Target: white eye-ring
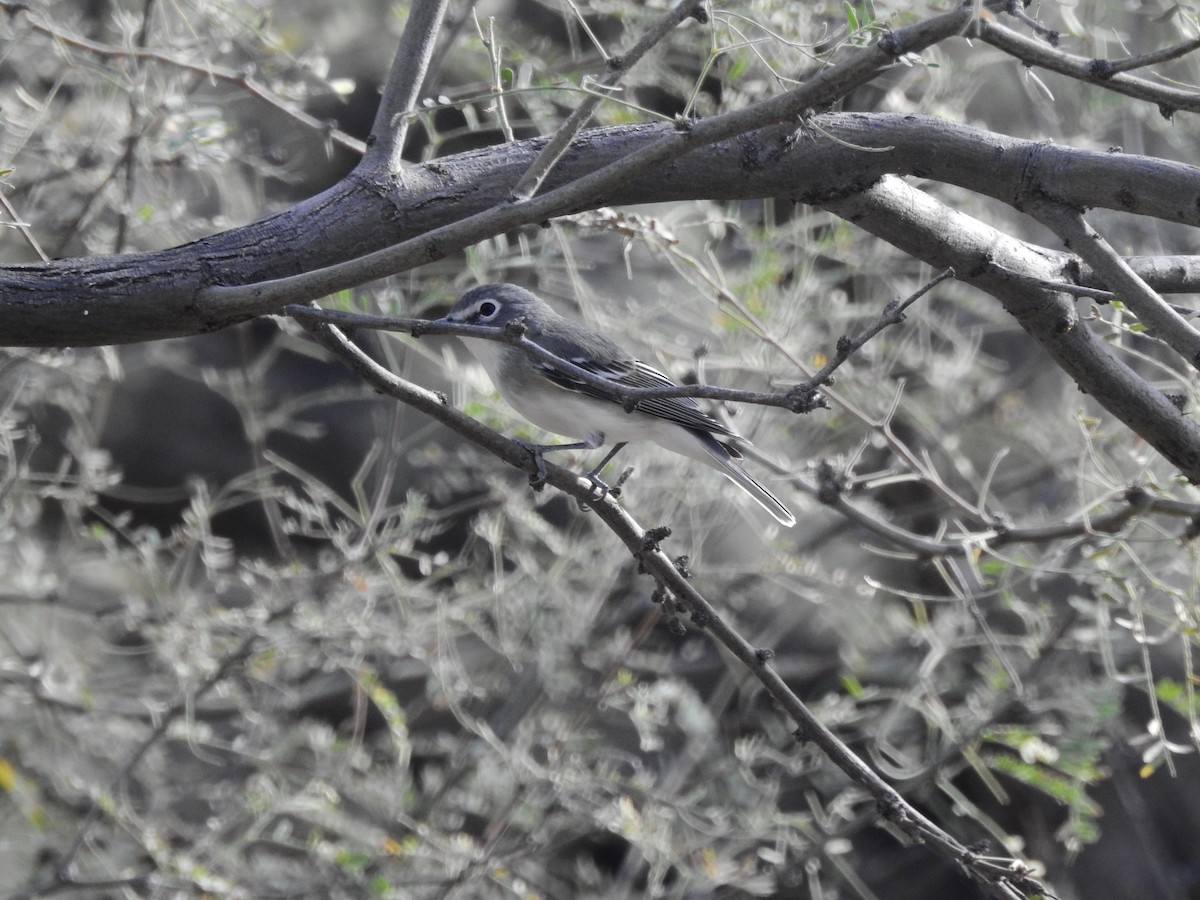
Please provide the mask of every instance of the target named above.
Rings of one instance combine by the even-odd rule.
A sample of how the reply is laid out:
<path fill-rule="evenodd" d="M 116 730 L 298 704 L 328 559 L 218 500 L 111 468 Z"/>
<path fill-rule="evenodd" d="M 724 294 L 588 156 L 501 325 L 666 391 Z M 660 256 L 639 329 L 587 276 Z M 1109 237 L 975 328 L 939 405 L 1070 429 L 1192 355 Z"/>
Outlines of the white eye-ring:
<path fill-rule="evenodd" d="M 477 314 L 479 319 L 484 321 L 492 319 L 499 311 L 500 307 L 496 302 L 489 300 L 484 300 L 479 305 L 477 309 Z"/>

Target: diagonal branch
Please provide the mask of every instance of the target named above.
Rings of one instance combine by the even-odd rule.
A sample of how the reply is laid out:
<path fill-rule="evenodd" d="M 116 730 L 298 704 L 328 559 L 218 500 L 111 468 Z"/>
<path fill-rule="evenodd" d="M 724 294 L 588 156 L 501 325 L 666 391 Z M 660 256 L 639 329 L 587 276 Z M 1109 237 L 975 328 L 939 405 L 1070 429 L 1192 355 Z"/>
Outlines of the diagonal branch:
<path fill-rule="evenodd" d="M 1149 384 L 1115 355 L 1080 320 L 1068 297 L 1013 281 L 991 266 L 994 261 L 1007 269 L 1018 269 L 1040 277 L 1055 278 L 1060 260 L 1046 250 L 1040 266 L 1025 244 L 944 205 L 895 177 L 887 177 L 860 194 L 826 202 L 820 205 L 935 267 L 954 267 L 959 279 L 993 294 L 1085 392 L 1152 445 L 1192 482 L 1200 482 L 1200 428 L 1164 395 Z"/>
<path fill-rule="evenodd" d="M 1117 72 L 1106 61 L 1090 59 L 1070 54 L 1044 43 L 1026 37 L 996 22 L 981 17 L 978 24 L 978 35 L 984 41 L 1029 66 L 1037 66 L 1083 82 L 1090 83 L 1110 91 L 1159 105 L 1165 115 L 1175 111 L 1200 112 L 1200 92 L 1183 89 L 1131 75 Z"/>
<path fill-rule="evenodd" d="M 1029 211 L 1063 240 L 1065 244 L 1104 279 L 1106 287 L 1119 296 L 1151 331 L 1154 335 L 1176 351 L 1193 367 L 1200 367 L 1200 333 L 1154 291 L 1086 220 L 1081 212 L 1058 203 L 1038 199 L 1026 204 Z"/>
<path fill-rule="evenodd" d="M 592 483 L 561 467 L 546 464 L 547 482 L 589 506 L 658 584 L 662 602 L 678 601 L 688 610 L 696 626 L 707 630 L 748 669 L 797 726 L 795 736 L 799 741 L 815 743 L 830 761 L 873 798 L 881 815 L 917 842 L 929 844 L 934 851 L 980 880 L 992 896 L 1006 900 L 1027 897 L 1042 889 L 1019 860 L 1005 860 L 1003 865 L 974 853 L 920 812 L 857 755 L 805 705 L 770 664 L 773 651 L 752 646 L 685 577 L 658 544 L 670 534 L 669 528 L 645 530 L 610 496 L 596 500 Z M 334 327 L 309 321 L 303 325 L 325 346 L 374 388 L 432 416 L 463 437 L 523 469 L 529 463 L 528 451 L 445 403 L 444 398 L 404 381 L 374 362 Z"/>
<path fill-rule="evenodd" d="M 413 4 L 384 88 L 368 142 L 367 150 L 360 164 L 363 170 L 391 174 L 399 173 L 402 165 L 401 156 L 409 122 L 406 112 L 416 107 L 425 76 L 434 52 L 437 37 L 449 0 L 417 0 Z"/>
<path fill-rule="evenodd" d="M 595 109 L 604 98 L 603 92 L 614 89 L 647 52 L 660 42 L 676 27 L 688 18 L 706 16 L 705 8 L 694 0 L 683 0 L 653 24 L 628 52 L 622 55 L 608 58 L 608 71 L 595 85 L 597 90 L 586 96 L 557 131 L 513 189 L 512 196 L 515 201 L 527 200 L 537 193 L 552 168 L 590 120 Z"/>
<path fill-rule="evenodd" d="M 1158 50 L 1118 60 L 1096 60 L 1093 65 L 1098 74 L 1103 77 L 1147 67 L 1182 58 L 1200 49 L 1200 36 L 1178 44 Z"/>

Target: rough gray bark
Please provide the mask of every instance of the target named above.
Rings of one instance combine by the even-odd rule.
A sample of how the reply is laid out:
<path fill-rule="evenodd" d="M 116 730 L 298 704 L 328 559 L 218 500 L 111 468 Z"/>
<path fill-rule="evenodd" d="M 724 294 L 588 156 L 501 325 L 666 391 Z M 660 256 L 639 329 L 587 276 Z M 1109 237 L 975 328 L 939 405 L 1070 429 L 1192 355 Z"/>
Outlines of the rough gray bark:
<path fill-rule="evenodd" d="M 268 219 L 159 252 L 55 261 L 44 265 L 0 267 L 0 344 L 11 346 L 84 346 L 136 342 L 206 333 L 274 310 L 280 302 L 233 304 L 216 311 L 196 302 L 198 291 L 214 285 L 246 285 L 313 271 L 398 244 L 501 204 L 545 142 L 541 138 L 477 150 L 403 170 L 401 177 L 383 183 L 358 172 L 326 191 Z M 1200 194 L 1200 169 L 1163 160 L 1050 146 L 925 117 L 878 114 L 826 114 L 807 124 L 776 125 L 700 148 L 586 202 L 565 205 L 560 214 L 601 206 L 711 197 L 719 200 L 777 197 L 818 204 L 864 191 L 886 174 L 910 175 L 959 186 L 1015 205 L 1032 186 L 1073 207 L 1102 207 L 1200 227 L 1200 206 L 1186 199 Z M 676 132 L 670 124 L 595 129 L 582 134 L 551 174 L 545 189 L 557 189 Z M 1195 290 L 1197 273 L 1191 261 L 1164 262 L 1150 257 L 1137 266 L 1161 290 Z M 431 244 L 413 264 L 439 258 L 470 242 Z M 921 247 L 904 248 L 937 266 L 939 241 L 953 238 L 947 233 Z M 510 229 L 537 220 L 515 214 Z M 1039 249 L 1038 253 L 1067 263 L 1067 255 Z M 893 148 L 886 152 L 863 152 L 857 148 Z"/>

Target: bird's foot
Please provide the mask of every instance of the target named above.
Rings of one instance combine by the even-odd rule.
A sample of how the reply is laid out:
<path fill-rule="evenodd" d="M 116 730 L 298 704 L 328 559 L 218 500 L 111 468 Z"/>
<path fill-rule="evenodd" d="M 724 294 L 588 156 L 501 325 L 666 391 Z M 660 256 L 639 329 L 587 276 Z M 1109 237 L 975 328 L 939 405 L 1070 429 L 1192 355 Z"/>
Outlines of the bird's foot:
<path fill-rule="evenodd" d="M 603 481 L 594 472 L 590 472 L 585 475 L 591 486 L 590 496 L 586 499 L 577 499 L 578 508 L 583 511 L 589 510 L 592 505 L 601 501 L 610 494 L 615 497 L 619 495 L 620 491 L 619 487 L 615 489 L 611 487 Z"/>
<path fill-rule="evenodd" d="M 544 454 L 545 446 L 531 443 L 518 439 L 513 440 L 531 454 L 535 467 L 535 471 L 529 475 L 529 484 L 536 491 L 541 491 L 547 480 L 547 474 L 545 466 Z"/>
<path fill-rule="evenodd" d="M 592 485 L 592 495 L 586 500 L 577 500 L 578 505 L 581 510 L 590 509 L 592 505 L 601 501 L 608 496 L 619 498 L 624 484 L 632 474 L 634 470 L 632 466 L 626 468 L 615 483 L 610 486 L 599 478 L 596 470 L 589 471 L 585 476 Z"/>

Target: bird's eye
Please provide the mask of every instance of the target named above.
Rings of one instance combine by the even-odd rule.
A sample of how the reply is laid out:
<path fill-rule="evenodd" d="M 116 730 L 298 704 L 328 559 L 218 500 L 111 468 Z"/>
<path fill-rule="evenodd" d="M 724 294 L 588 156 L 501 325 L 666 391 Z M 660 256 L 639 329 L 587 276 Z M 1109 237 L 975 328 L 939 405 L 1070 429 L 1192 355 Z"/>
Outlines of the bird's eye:
<path fill-rule="evenodd" d="M 478 317 L 482 320 L 488 320 L 494 317 L 499 310 L 498 304 L 489 300 L 481 303 L 478 308 Z"/>

